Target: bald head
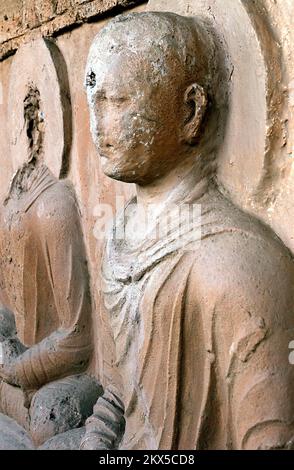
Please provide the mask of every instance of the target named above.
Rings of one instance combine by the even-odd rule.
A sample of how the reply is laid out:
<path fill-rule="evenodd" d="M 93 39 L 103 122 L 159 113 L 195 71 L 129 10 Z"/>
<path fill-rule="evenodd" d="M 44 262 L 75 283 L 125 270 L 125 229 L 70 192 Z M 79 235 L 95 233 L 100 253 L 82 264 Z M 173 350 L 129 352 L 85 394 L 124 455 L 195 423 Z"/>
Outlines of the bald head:
<path fill-rule="evenodd" d="M 205 25 L 192 18 L 183 17 L 172 13 L 150 12 L 134 13 L 126 15 L 121 15 L 110 21 L 97 35 L 91 47 L 88 61 L 87 74 L 88 79 L 85 83 L 90 83 L 89 78 L 91 67 L 95 68 L 95 63 L 101 65 L 113 60 L 115 56 L 123 57 L 127 60 L 132 58 L 139 61 L 149 61 L 150 74 L 155 82 L 166 78 L 169 79 L 172 73 L 177 73 L 185 83 L 197 81 L 199 85 L 209 87 L 214 74 L 215 60 L 215 45 L 211 34 Z"/>
<path fill-rule="evenodd" d="M 213 98 L 213 91 L 216 74 L 216 52 L 214 38 L 206 24 L 198 19 L 183 17 L 172 13 L 156 12 L 123 14 L 112 20 L 98 33 L 91 47 L 88 59 L 86 73 L 86 85 L 91 116 L 91 131 L 106 174 L 114 178 L 129 182 L 146 183 L 162 176 L 176 166 L 180 160 L 196 153 L 191 150 L 199 141 L 202 126 L 209 104 Z"/>

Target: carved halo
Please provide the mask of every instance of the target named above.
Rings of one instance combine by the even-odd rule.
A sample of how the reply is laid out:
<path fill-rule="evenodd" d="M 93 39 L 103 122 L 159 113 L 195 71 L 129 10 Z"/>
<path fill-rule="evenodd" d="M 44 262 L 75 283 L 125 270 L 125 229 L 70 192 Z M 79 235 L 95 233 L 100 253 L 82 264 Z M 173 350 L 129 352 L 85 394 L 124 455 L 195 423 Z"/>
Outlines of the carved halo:
<path fill-rule="evenodd" d="M 218 179 L 234 200 L 244 207 L 253 208 L 257 202 L 268 202 L 273 186 L 274 178 L 278 176 L 275 166 L 275 158 L 276 146 L 281 134 L 280 122 L 278 118 L 281 113 L 281 91 L 279 86 L 281 73 L 279 61 L 279 47 L 269 27 L 265 12 L 259 2 L 248 2 L 240 0 L 149 0 L 147 11 L 169 11 L 185 16 L 206 18 L 212 23 L 226 54 L 227 67 L 230 71 L 228 76 L 229 86 L 229 107 L 224 138 L 218 154 Z"/>
<path fill-rule="evenodd" d="M 51 41 L 40 38 L 20 47 L 12 61 L 8 102 L 8 124 L 11 158 L 14 172 L 18 170 L 28 158 L 28 145 L 27 126 L 25 121 L 24 106 L 29 91 L 33 90 L 38 92 L 44 128 L 42 151 L 44 162 L 57 178 L 65 176 L 68 170 L 71 139 L 71 128 L 72 124 L 70 99 L 67 72 L 64 60 L 57 46 Z"/>

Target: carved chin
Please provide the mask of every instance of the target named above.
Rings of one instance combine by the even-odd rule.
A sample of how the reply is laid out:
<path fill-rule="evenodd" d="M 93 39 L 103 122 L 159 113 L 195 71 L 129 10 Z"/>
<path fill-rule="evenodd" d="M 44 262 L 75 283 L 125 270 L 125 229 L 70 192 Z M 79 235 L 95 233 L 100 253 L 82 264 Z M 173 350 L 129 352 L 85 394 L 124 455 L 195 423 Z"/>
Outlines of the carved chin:
<path fill-rule="evenodd" d="M 107 176 L 113 179 L 127 183 L 145 184 L 148 183 L 154 179 L 148 170 L 148 167 L 140 166 L 131 163 L 122 159 L 120 160 L 118 159 L 114 161 L 113 159 L 103 156 L 100 157 L 102 172 Z"/>
<path fill-rule="evenodd" d="M 107 158 L 105 157 L 101 157 L 101 166 L 104 174 L 109 177 L 118 180 L 122 181 L 126 181 L 127 175 L 130 175 L 130 171 L 126 169 L 121 165 L 115 164 Z"/>
<path fill-rule="evenodd" d="M 138 183 L 140 182 L 140 178 L 136 175 L 130 173 L 130 172 L 119 170 L 117 168 L 113 168 L 105 167 L 103 170 L 104 174 L 109 177 L 116 180 L 127 183 Z"/>

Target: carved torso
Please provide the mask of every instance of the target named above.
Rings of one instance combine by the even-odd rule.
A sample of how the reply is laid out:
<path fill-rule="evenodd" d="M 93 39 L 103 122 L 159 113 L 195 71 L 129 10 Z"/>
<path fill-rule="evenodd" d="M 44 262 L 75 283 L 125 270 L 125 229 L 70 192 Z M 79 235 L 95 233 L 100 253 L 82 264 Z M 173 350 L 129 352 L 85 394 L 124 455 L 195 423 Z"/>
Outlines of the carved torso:
<path fill-rule="evenodd" d="M 19 338 L 30 348 L 18 361 L 19 374 L 28 388 L 37 388 L 41 385 L 61 376 L 85 370 L 92 349 L 91 326 L 91 303 L 85 251 L 77 204 L 73 192 L 65 182 L 61 182 L 53 176 L 46 166 L 41 165 L 27 175 L 16 175 L 1 216 L 0 250 L 1 256 L 1 293 L 3 304 L 9 307 L 15 315 Z"/>
<path fill-rule="evenodd" d="M 12 187 L 10 196 L 2 211 L 1 220 L 1 234 L 0 238 L 1 248 L 2 294 L 11 309 L 15 314 L 19 337 L 28 345 L 32 345 L 44 338 L 58 327 L 58 315 L 56 311 L 52 289 L 48 288 L 49 278 L 44 269 L 46 262 L 46 247 L 42 245 L 42 234 L 39 230 L 42 226 L 42 217 L 48 212 L 48 199 L 44 193 L 50 189 L 54 192 L 62 189 L 56 187 L 57 181 L 46 167 L 41 167 L 36 173 L 31 185 L 27 191 L 18 191 Z M 35 300 L 28 294 L 35 289 Z"/>
<path fill-rule="evenodd" d="M 285 304 L 279 304 L 280 318 L 272 299 L 273 281 L 272 272 L 275 268 L 284 279 L 284 285 L 294 280 L 294 269 L 291 256 L 265 226 L 241 212 L 212 187 L 206 194 L 196 192 L 195 203 L 201 204 L 202 218 L 194 221 L 194 230 L 201 228 L 201 240 L 188 241 L 181 246 L 176 235 L 152 242 L 147 240 L 137 250 L 128 248 L 126 243 L 109 238 L 106 248 L 103 270 L 104 302 L 115 345 L 115 361 L 123 384 L 121 394 L 125 406 L 126 430 L 121 449 L 224 448 L 245 447 L 255 427 L 271 414 L 268 410 L 253 414 L 247 411 L 246 420 L 238 424 L 238 410 L 244 406 L 255 408 L 259 396 L 255 389 L 259 387 L 260 377 L 256 365 L 263 355 L 272 355 L 273 336 L 266 340 L 274 326 L 286 346 L 279 354 L 287 361 L 287 340 L 294 328 L 292 297 L 288 290 L 285 302 L 291 310 L 285 315 Z M 275 377 L 277 358 L 263 373 L 262 391 L 279 378 Z M 248 392 L 242 398 L 235 394 L 249 369 L 251 375 Z M 280 404 L 274 414 L 276 419 L 280 419 L 284 412 Z M 287 381 L 294 375 L 289 366 L 285 374 Z M 252 403 L 246 404 L 248 394 L 256 395 Z M 193 201 L 192 191 L 184 200 Z M 251 262 L 254 258 L 259 270 Z M 280 403 L 280 397 L 276 396 L 275 401 Z M 116 223 L 120 224 L 121 215 Z"/>

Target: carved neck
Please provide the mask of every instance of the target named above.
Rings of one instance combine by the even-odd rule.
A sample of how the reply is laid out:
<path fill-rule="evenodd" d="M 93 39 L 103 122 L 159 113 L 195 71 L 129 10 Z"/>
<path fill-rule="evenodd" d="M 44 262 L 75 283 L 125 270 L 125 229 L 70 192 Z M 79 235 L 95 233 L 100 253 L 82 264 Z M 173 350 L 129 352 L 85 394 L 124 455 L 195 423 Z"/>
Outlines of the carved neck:
<path fill-rule="evenodd" d="M 190 159 L 170 172 L 170 173 L 162 178 L 157 180 L 146 186 L 136 185 L 137 193 L 137 203 L 145 208 L 151 204 L 159 207 L 164 206 L 172 199 L 173 202 L 180 201 L 182 197 L 184 197 L 193 189 L 197 186 L 201 187 L 207 183 L 207 179 L 199 167 L 199 165 L 195 159 Z"/>

